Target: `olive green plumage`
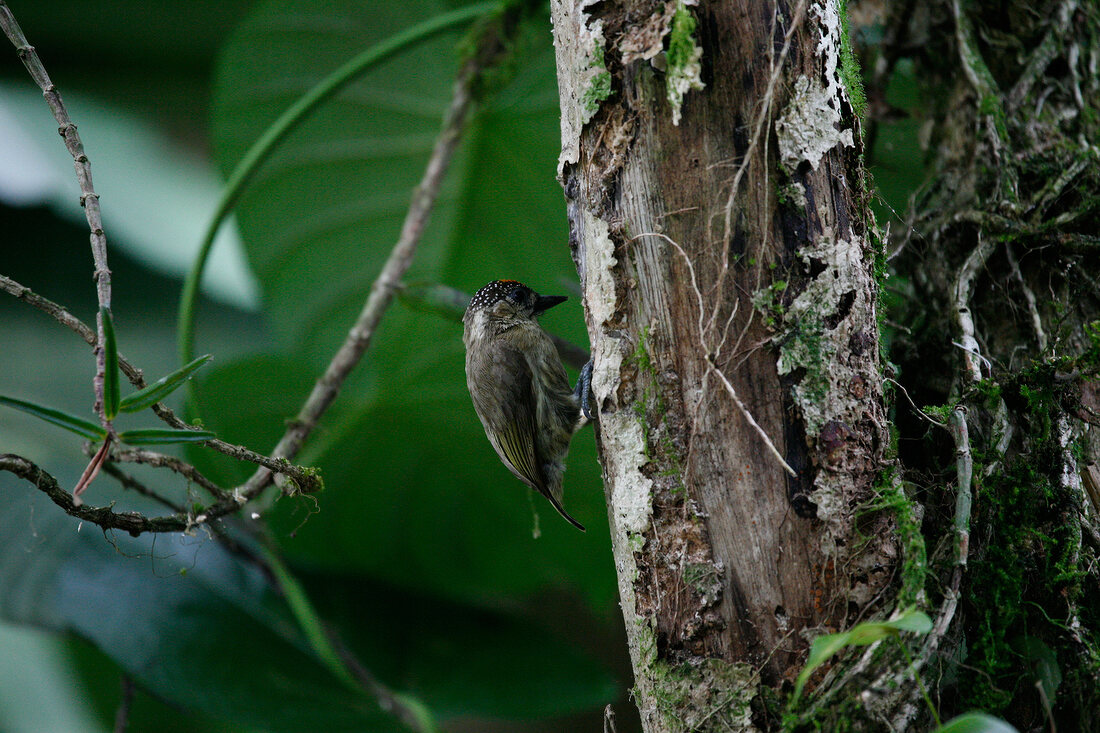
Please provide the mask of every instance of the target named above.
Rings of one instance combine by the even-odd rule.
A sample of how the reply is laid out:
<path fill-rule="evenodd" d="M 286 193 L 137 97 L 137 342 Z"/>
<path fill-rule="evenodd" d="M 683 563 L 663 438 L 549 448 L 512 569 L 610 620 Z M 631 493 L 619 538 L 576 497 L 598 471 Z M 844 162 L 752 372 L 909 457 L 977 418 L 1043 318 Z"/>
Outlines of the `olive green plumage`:
<path fill-rule="evenodd" d="M 580 395 L 570 388 L 565 371 L 553 342 L 535 320 L 543 311 L 565 300 L 563 296 L 541 296 L 517 281 L 499 280 L 490 283 L 476 293 L 464 315 L 464 341 L 466 349 L 466 376 L 473 403 L 490 442 L 505 465 L 515 476 L 547 498 L 563 517 L 583 531 L 584 527 L 566 512 L 562 505 L 562 480 L 565 459 L 572 434 L 582 424 Z"/>

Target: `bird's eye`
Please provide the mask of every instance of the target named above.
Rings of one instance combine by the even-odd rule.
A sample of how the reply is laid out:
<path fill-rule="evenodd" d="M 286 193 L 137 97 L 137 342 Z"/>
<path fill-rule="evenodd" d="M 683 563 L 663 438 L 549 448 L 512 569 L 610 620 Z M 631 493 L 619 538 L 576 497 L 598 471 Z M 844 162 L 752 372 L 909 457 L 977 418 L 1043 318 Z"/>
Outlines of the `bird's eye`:
<path fill-rule="evenodd" d="M 513 289 L 507 296 L 510 301 L 518 305 L 522 303 L 523 299 L 523 295 L 520 289 Z"/>

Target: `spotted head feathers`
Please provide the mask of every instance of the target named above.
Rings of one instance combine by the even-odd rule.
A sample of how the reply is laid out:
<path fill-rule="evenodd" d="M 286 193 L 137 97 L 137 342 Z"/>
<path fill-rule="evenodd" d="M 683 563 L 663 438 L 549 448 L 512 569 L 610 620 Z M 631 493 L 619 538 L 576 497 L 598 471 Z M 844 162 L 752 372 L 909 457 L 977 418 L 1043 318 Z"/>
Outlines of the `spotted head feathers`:
<path fill-rule="evenodd" d="M 540 296 L 527 286 L 515 280 L 507 279 L 493 281 L 480 288 L 473 296 L 467 309 L 467 313 L 472 313 L 484 309 L 491 308 L 502 300 L 506 300 L 518 311 L 524 311 L 533 316 L 537 316 L 549 308 L 566 300 L 566 296 Z"/>

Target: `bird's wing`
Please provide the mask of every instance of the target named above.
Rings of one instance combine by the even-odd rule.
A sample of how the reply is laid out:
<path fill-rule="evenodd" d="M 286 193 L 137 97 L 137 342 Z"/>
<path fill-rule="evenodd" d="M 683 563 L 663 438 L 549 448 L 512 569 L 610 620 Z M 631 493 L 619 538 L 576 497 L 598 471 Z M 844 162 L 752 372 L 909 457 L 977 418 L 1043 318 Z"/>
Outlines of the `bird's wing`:
<path fill-rule="evenodd" d="M 542 493 L 546 493 L 545 483 L 536 454 L 535 437 L 537 428 L 534 398 L 532 388 L 532 374 L 526 359 L 521 354 L 505 347 L 497 355 L 497 363 L 493 370 L 500 408 L 497 418 L 498 424 L 492 425 L 491 440 L 498 454 L 507 467 L 518 477 Z"/>

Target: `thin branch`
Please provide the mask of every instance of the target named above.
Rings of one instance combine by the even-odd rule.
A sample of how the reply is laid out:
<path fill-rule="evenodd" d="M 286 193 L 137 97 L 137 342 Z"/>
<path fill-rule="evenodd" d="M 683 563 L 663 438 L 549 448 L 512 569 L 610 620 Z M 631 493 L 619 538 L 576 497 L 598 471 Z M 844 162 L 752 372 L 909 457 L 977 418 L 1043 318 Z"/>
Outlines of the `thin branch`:
<path fill-rule="evenodd" d="M 732 384 L 716 364 L 714 355 L 706 342 L 703 315 L 703 304 L 702 295 L 697 282 L 694 266 L 687 254 L 677 242 L 665 234 L 648 232 L 637 235 L 631 239 L 649 236 L 661 238 L 673 246 L 684 259 L 688 268 L 699 311 L 697 324 L 699 345 L 706 357 L 708 371 L 716 374 L 744 418 L 762 440 L 768 450 L 791 476 L 797 477 L 797 473 L 789 466 L 768 435 L 757 422 L 741 400 Z"/>
<path fill-rule="evenodd" d="M 123 673 L 121 676 L 121 698 L 116 712 L 114 724 L 114 733 L 125 733 L 128 727 L 130 711 L 135 689 L 133 681 L 129 674 Z"/>
<path fill-rule="evenodd" d="M 136 537 L 144 532 L 168 532 L 183 531 L 196 523 L 179 516 L 148 518 L 137 512 L 114 512 L 112 507 L 93 507 L 76 503 L 69 492 L 62 488 L 54 477 L 30 461 L 20 456 L 9 454 L 0 454 L 0 471 L 7 471 L 29 482 L 45 494 L 69 515 L 81 520 L 91 522 L 104 529 L 119 529 Z"/>
<path fill-rule="evenodd" d="M 147 450 L 130 449 L 128 450 L 115 450 L 108 455 L 108 461 L 144 464 L 149 466 L 166 468 L 180 475 L 203 488 L 217 500 L 225 500 L 231 495 L 205 476 L 189 463 L 175 457 Z"/>
<path fill-rule="evenodd" d="M 708 355 L 708 366 L 719 378 L 729 394 L 746 420 L 762 440 L 769 451 L 781 465 L 787 473 L 794 477 L 798 475 L 796 471 L 790 467 L 761 426 L 755 420 L 747 408 L 742 402 L 730 382 Z"/>
<path fill-rule="evenodd" d="M 901 383 L 894 379 L 889 377 L 884 377 L 885 381 L 889 381 L 901 390 L 906 399 L 913 409 L 916 414 L 933 425 L 941 428 L 945 430 L 951 430 L 947 425 L 932 418 L 917 406 L 910 396 L 907 390 Z"/>
<path fill-rule="evenodd" d="M 1022 289 L 1028 308 L 1038 343 L 1040 354 L 1046 354 L 1047 348 L 1047 339 L 1038 310 L 1036 297 L 1025 281 L 1010 242 L 1006 247 L 1006 256 L 1014 277 Z"/>
<path fill-rule="evenodd" d="M 91 522 L 104 529 L 119 529 L 135 536 L 148 532 L 160 533 L 169 532 L 187 532 L 198 526 L 207 524 L 239 511 L 242 502 L 235 495 L 227 495 L 225 499 L 193 512 L 178 512 L 174 514 L 149 518 L 138 512 L 114 512 L 113 506 L 93 507 L 74 501 L 73 495 L 61 487 L 56 478 L 27 459 L 14 454 L 0 454 L 0 471 L 6 471 L 30 482 L 69 515 L 81 520 Z"/>
<path fill-rule="evenodd" d="M 218 452 L 236 459 L 253 463 L 286 476 L 296 484 L 298 490 L 304 493 L 311 493 L 320 489 L 323 483 L 315 470 L 292 464 L 284 460 L 269 457 L 246 448 L 217 439 L 212 439 L 201 444 Z M 50 316 L 74 332 L 92 347 L 96 341 L 95 332 L 63 307 L 35 293 L 28 288 L 0 274 L 0 288 Z M 198 429 L 177 417 L 172 410 L 161 403 L 156 403 L 151 407 L 155 414 L 169 426 L 178 429 Z M 146 387 L 143 372 L 119 354 L 119 367 L 137 389 Z"/>
<path fill-rule="evenodd" d="M 186 514 L 186 508 L 163 496 L 129 474 L 124 472 L 112 463 L 108 462 L 103 465 L 103 472 L 114 478 L 124 488 L 149 498 L 179 514 Z"/>
<path fill-rule="evenodd" d="M 995 240 L 983 238 L 980 231 L 978 237 L 978 245 L 973 249 L 960 269 L 954 285 L 956 323 L 960 332 L 960 346 L 963 350 L 965 366 L 972 382 L 979 382 L 982 378 L 980 358 L 981 354 L 975 335 L 975 326 L 970 307 L 970 298 L 972 285 L 980 269 L 985 265 L 995 246 Z"/>
<path fill-rule="evenodd" d="M 59 94 L 33 47 L 29 43 L 4 0 L 0 0 L 0 24 L 34 81 L 39 87 L 58 124 L 58 129 L 73 160 L 78 184 L 81 193 L 80 198 L 91 233 L 90 240 L 95 269 L 94 277 L 100 310 L 97 316 L 98 336 L 95 347 L 96 373 L 94 378 L 95 410 L 108 434 L 112 433 L 111 423 L 106 416 L 104 402 L 104 384 L 106 369 L 105 337 L 102 311 L 111 309 L 111 275 L 107 261 L 107 244 L 102 222 L 98 196 L 95 192 L 92 182 L 91 167 L 75 125 L 70 119 Z"/>
<path fill-rule="evenodd" d="M 973 465 L 967 421 L 967 409 L 965 405 L 957 405 L 951 414 L 950 422 L 956 447 L 957 496 L 954 522 L 957 538 L 956 564 L 963 567 L 967 564 L 969 544 L 969 528 L 971 512 Z"/>

